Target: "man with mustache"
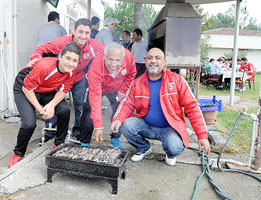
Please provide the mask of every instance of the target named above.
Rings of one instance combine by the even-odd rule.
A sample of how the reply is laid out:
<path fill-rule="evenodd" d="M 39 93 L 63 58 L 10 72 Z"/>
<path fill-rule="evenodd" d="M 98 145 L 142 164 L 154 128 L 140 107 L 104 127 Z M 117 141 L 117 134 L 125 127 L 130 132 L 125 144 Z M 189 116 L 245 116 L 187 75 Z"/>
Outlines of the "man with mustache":
<path fill-rule="evenodd" d="M 125 96 L 127 91 L 130 86 L 136 75 L 136 70 L 135 61 L 132 55 L 129 50 L 125 49 L 121 44 L 115 43 L 111 43 L 106 45 L 104 52 L 95 58 L 92 63 L 87 75 L 88 83 L 81 118 L 81 133 L 79 138 L 83 146 L 89 146 L 90 144 L 93 131 L 94 130 L 95 139 L 97 143 L 101 143 L 103 140 L 103 125 L 101 109 L 102 97 L 104 94 L 108 99 L 112 107 L 113 115 L 117 108 L 119 103 Z M 111 133 L 111 145 L 115 148 L 122 148 L 122 146 L 119 139 L 119 135 Z"/>
<path fill-rule="evenodd" d="M 126 97 L 121 102 L 114 116 L 111 126 L 111 130 L 115 132 L 119 131 L 119 135 L 122 133 L 127 139 L 129 143 L 137 149 L 137 153 L 130 159 L 135 162 L 143 160 L 145 156 L 152 152 L 148 139 L 161 140 L 163 148 L 166 153 L 165 161 L 168 165 L 172 166 L 176 164 L 176 157 L 184 151 L 184 147 L 188 147 L 189 137 L 186 128 L 185 117 L 184 113 L 185 111 L 198 138 L 199 151 L 204 147 L 206 154 L 210 154 L 210 148 L 208 140 L 206 125 L 198 103 L 190 89 L 187 83 L 182 76 L 165 69 L 166 60 L 164 58 L 164 54 L 159 48 L 152 48 L 147 54 L 145 61 L 147 71 L 141 76 L 135 80 L 126 94 Z M 135 114 L 132 113 L 136 110 Z"/>

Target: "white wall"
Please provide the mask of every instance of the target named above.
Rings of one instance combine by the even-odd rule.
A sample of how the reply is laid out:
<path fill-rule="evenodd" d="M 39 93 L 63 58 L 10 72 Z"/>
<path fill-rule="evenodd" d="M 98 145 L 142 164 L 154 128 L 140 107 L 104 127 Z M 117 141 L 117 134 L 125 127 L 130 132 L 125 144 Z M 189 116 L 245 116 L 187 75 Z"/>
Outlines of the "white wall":
<path fill-rule="evenodd" d="M 212 47 L 219 48 L 233 48 L 234 36 L 232 35 L 222 35 L 212 34 L 209 41 L 212 46 Z M 261 36 L 239 36 L 238 41 L 238 48 L 245 49 L 261 49 Z"/>

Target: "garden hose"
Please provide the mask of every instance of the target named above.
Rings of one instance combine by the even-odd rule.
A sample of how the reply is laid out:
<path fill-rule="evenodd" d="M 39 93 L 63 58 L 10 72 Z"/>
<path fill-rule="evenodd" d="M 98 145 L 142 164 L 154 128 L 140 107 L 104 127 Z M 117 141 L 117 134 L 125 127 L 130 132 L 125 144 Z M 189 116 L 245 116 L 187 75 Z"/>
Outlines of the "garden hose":
<path fill-rule="evenodd" d="M 223 194 L 219 188 L 218 188 L 210 174 L 209 165 L 209 159 L 208 157 L 204 155 L 204 150 L 200 151 L 202 159 L 201 157 L 202 164 L 201 162 L 202 169 L 202 173 L 198 178 L 195 185 L 194 191 L 192 196 L 192 200 L 195 200 L 198 187 L 199 183 L 201 179 L 204 175 L 207 175 L 209 181 L 212 186 L 217 194 L 223 199 L 226 199 L 233 200 L 233 199 Z M 217 164 L 218 168 L 222 171 L 229 172 L 234 172 L 241 173 L 245 175 L 249 176 L 261 182 L 261 179 L 249 173 L 239 170 L 230 169 L 226 169 L 222 168 L 220 163 L 220 159 L 228 144 L 228 143 L 232 136 L 237 125 L 239 120 L 243 117 L 244 114 L 240 114 L 235 123 L 228 138 L 221 151 L 222 152 L 219 152 L 211 150 L 211 152 L 215 153 L 219 155 L 217 160 Z M 188 149 L 189 149 L 197 151 L 199 150 L 191 147 L 188 147 Z M 207 160 L 206 164 L 206 168 L 205 165 L 205 159 Z"/>
<path fill-rule="evenodd" d="M 241 173 L 245 175 L 249 176 L 259 181 L 260 183 L 261 181 L 261 179 L 256 176 L 253 175 L 249 173 L 239 170 L 229 169 L 225 169 L 221 167 L 220 161 L 221 157 L 227 146 L 232 136 L 237 124 L 240 119 L 244 114 L 240 114 L 240 115 L 237 119 L 228 138 L 221 151 L 219 154 L 217 161 L 217 165 L 218 167 L 221 171 L 234 172 Z"/>

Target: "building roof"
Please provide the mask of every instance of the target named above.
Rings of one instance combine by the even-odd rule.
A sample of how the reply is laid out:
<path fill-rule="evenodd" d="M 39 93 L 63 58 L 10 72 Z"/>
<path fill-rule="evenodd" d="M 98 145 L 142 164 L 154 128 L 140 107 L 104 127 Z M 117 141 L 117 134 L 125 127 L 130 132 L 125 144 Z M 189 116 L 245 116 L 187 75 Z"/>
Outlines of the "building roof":
<path fill-rule="evenodd" d="M 225 35 L 234 35 L 234 30 L 236 29 L 232 28 L 218 28 L 220 29 L 216 29 L 205 31 L 204 30 L 203 34 L 208 34 Z M 261 36 L 261 32 L 251 30 L 241 29 L 240 28 L 239 35 L 242 36 Z"/>

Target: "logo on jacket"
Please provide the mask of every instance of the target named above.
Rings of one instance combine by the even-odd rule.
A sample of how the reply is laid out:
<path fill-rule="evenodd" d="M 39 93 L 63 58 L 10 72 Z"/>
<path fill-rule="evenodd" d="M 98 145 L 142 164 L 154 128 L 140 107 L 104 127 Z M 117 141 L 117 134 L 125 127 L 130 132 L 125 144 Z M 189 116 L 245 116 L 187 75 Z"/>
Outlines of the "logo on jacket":
<path fill-rule="evenodd" d="M 168 83 L 168 88 L 170 91 L 174 89 L 174 83 Z"/>
<path fill-rule="evenodd" d="M 126 73 L 126 69 L 125 69 L 121 71 L 122 75 L 125 75 Z"/>
<path fill-rule="evenodd" d="M 86 59 L 89 57 L 89 53 L 87 53 L 83 55 L 83 58 Z"/>

